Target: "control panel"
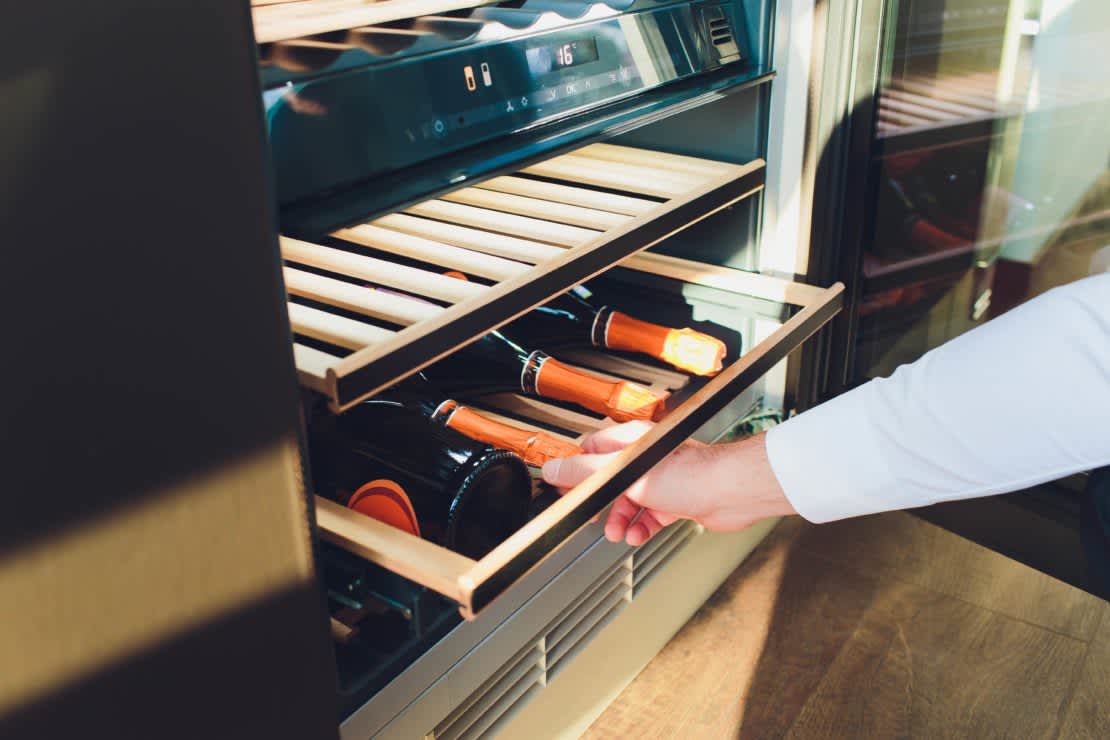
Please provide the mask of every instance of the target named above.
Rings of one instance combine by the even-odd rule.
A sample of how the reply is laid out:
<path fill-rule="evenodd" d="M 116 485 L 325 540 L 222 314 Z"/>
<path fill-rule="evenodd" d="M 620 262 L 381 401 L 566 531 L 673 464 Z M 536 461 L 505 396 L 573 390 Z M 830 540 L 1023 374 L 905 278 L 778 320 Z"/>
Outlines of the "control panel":
<path fill-rule="evenodd" d="M 591 109 L 652 88 L 741 60 L 742 56 L 727 6 L 690 2 L 654 10 L 622 14 L 514 38 L 475 44 L 437 54 L 274 87 L 264 93 L 280 200 L 284 204 L 485 141 Z"/>

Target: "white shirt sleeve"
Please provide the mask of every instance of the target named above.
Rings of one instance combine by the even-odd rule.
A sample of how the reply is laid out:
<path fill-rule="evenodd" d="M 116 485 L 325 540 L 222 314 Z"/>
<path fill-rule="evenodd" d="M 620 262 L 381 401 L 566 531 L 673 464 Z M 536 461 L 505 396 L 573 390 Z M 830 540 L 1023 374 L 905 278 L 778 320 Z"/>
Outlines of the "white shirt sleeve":
<path fill-rule="evenodd" d="M 772 428 L 765 439 L 770 463 L 791 504 L 805 519 L 816 522 L 1013 491 L 1066 475 L 1110 464 L 1110 273 L 1058 287 L 937 348 L 884 379 L 873 380 Z"/>

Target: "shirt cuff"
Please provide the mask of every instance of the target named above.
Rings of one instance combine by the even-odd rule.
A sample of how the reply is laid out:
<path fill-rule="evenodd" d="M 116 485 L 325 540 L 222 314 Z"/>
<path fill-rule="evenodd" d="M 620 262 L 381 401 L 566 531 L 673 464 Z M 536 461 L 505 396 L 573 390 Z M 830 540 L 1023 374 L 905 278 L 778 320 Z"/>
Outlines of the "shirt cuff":
<path fill-rule="evenodd" d="M 897 485 L 883 457 L 867 412 L 865 395 L 870 389 L 863 386 L 813 408 L 769 430 L 766 437 L 767 454 L 773 471 L 794 509 L 809 522 L 820 523 L 897 508 L 890 495 Z"/>

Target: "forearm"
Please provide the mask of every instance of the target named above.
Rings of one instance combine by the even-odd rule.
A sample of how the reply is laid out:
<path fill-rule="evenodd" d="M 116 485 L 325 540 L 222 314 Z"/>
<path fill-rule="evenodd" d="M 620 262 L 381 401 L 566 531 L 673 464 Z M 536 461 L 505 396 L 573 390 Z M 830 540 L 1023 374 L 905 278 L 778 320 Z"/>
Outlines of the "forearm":
<path fill-rule="evenodd" d="M 742 528 L 755 521 L 774 516 L 783 516 L 797 513 L 784 491 L 769 462 L 766 444 L 766 432 L 733 443 L 695 448 L 688 453 L 685 469 L 677 473 L 698 487 L 707 486 L 711 512 L 702 521 L 713 529 L 732 530 Z"/>
<path fill-rule="evenodd" d="M 791 503 L 807 520 L 818 521 L 1012 491 L 1075 472 L 1110 464 L 1110 274 L 1056 289 L 940 347 L 886 379 L 875 380 L 792 419 L 767 434 L 769 464 Z"/>

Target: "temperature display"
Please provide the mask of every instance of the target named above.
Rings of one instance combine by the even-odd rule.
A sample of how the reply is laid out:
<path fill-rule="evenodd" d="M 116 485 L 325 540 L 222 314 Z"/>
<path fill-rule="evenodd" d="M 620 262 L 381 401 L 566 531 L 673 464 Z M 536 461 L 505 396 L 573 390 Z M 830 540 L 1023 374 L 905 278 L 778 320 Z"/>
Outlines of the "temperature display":
<path fill-rule="evenodd" d="M 541 75 L 557 70 L 597 61 L 599 57 L 596 41 L 592 37 L 569 42 L 528 48 L 526 54 L 529 68 L 533 75 Z"/>

